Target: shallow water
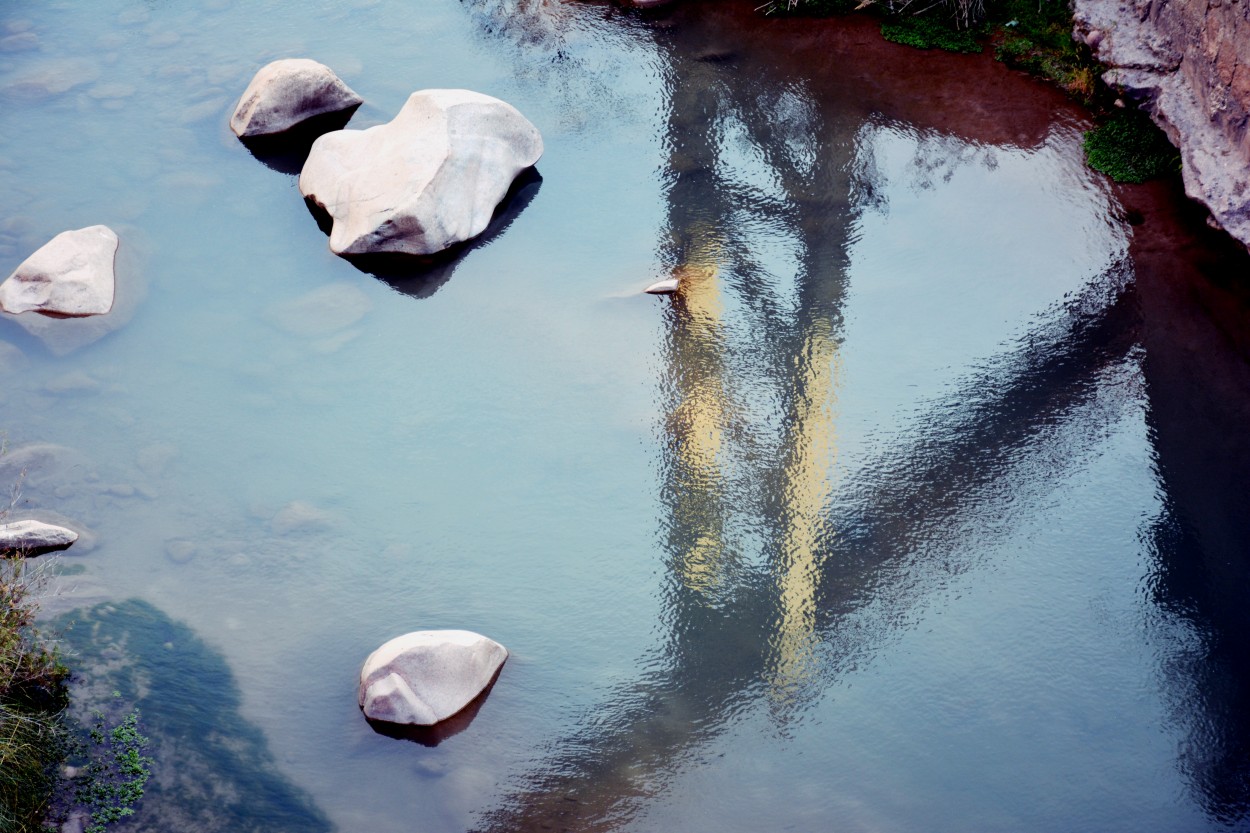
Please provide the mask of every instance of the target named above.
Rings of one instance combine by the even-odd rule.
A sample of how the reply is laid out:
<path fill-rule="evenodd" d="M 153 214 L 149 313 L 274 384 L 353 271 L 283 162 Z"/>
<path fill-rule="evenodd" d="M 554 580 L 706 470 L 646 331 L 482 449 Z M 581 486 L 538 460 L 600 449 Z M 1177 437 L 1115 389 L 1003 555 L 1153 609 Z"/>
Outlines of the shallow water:
<path fill-rule="evenodd" d="M 168 776 L 128 829 L 543 830 L 1250 830 L 1250 665 L 1244 643 L 1250 397 L 1245 256 L 1195 219 L 1173 184 L 1114 189 L 1081 164 L 1082 111 L 986 57 L 932 55 L 881 42 L 869 22 L 760 21 L 746 6 L 694 3 L 648 18 L 597 5 L 495 0 L 252 4 L 216 2 L 7 3 L 0 94 L 9 127 L 0 137 L 0 270 L 8 271 L 60 229 L 110 223 L 142 276 L 129 322 L 98 341 L 60 354 L 10 320 L 0 321 L 0 417 L 12 459 L 31 461 L 18 511 L 54 510 L 94 530 L 96 545 L 71 548 L 55 611 L 102 603 L 66 636 L 87 663 L 129 656 L 130 689 L 161 732 L 157 771 Z M 547 154 L 486 243 L 428 274 L 374 277 L 331 255 L 283 160 L 254 158 L 225 124 L 236 97 L 260 64 L 293 54 L 325 61 L 367 99 L 351 127 L 386 121 L 415 88 L 465 86 L 510 100 L 543 130 Z M 355 708 L 355 675 L 366 654 L 391 635 L 426 627 L 471 627 L 504 642 L 513 654 L 470 726 L 434 747 L 374 733 Z M 226 796 L 243 758 L 281 779 L 263 801 L 220 801 L 214 816 L 188 821 L 173 773 L 212 771 Z M 684 292 L 672 301 L 638 294 L 648 282 L 678 273 Z M 187 657 L 182 681 L 158 645 Z"/>

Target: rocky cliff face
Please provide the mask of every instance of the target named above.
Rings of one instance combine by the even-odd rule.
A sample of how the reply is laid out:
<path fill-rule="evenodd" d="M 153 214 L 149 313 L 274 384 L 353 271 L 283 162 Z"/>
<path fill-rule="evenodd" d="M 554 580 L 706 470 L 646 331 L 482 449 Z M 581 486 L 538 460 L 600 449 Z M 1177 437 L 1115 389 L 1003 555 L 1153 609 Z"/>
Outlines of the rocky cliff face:
<path fill-rule="evenodd" d="M 1250 248 L 1250 0 L 1075 0 L 1076 35 L 1092 46 L 1098 59 L 1109 67 L 1103 78 L 1152 115 L 1181 151 L 1186 193 L 1209 207 L 1213 220 Z"/>

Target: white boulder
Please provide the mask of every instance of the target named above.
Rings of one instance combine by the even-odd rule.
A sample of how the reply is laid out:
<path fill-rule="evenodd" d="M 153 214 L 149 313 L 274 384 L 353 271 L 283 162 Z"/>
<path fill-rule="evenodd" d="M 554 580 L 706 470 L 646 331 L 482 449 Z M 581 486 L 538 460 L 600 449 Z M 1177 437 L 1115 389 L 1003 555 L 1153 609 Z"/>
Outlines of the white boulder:
<path fill-rule="evenodd" d="M 518 174 L 536 163 L 544 150 L 539 130 L 511 105 L 489 96 L 465 90 L 426 90 L 413 93 L 393 121 L 364 130 L 342 130 L 325 134 L 314 142 L 299 178 L 300 193 L 327 212 L 333 222 L 329 243 L 334 253 L 347 256 L 386 253 L 432 255 L 481 234 Z"/>
<path fill-rule="evenodd" d="M 24 261 L 0 286 L 0 310 L 12 314 L 33 311 L 55 316 L 78 317 L 104 314 L 112 309 L 115 291 L 115 259 L 119 243 L 117 235 L 106 226 L 97 225 L 59 234 Z"/>
<path fill-rule="evenodd" d="M 62 549 L 71 545 L 79 538 L 78 534 L 70 529 L 34 520 L 23 520 L 0 525 L 0 553 L 16 552 L 21 553 L 35 553 L 49 550 Z"/>
<path fill-rule="evenodd" d="M 284 59 L 270 63 L 258 71 L 244 92 L 231 117 L 230 125 L 235 134 L 241 138 L 270 135 L 284 132 L 313 117 L 348 110 L 361 104 L 363 99 L 351 89 L 328 67 L 310 59 Z"/>
<path fill-rule="evenodd" d="M 509 654 L 501 644 L 479 634 L 462 630 L 429 630 L 409 633 L 388 641 L 368 657 L 361 669 L 358 702 L 367 718 L 391 723 L 428 726 L 436 724 L 458 713 L 491 684 Z"/>

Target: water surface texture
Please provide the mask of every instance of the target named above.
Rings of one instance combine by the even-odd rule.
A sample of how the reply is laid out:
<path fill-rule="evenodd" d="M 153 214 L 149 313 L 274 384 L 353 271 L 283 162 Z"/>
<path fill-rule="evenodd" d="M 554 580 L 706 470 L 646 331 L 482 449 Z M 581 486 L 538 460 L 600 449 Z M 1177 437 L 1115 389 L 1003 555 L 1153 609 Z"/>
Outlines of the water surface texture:
<path fill-rule="evenodd" d="M 63 229 L 109 223 L 142 278 L 126 287 L 129 322 L 90 345 L 49 344 L 0 319 L 0 425 L 8 436 L 7 478 L 27 468 L 17 511 L 58 511 L 95 533 L 71 550 L 54 612 L 83 608 L 65 642 L 151 716 L 159 783 L 126 829 L 413 831 L 1185 831 L 1250 829 L 1250 662 L 1246 646 L 1250 379 L 1246 256 L 1202 225 L 1172 183 L 1115 189 L 1081 163 L 1086 116 L 1052 91 L 983 57 L 924 53 L 882 42 L 869 21 L 763 20 L 746 5 L 694 1 L 651 17 L 592 3 L 469 0 L 268 2 L 8 2 L 1 12 L 0 273 Z M 226 127 L 234 101 L 261 64 L 292 55 L 324 61 L 366 98 L 351 127 L 388 121 L 414 89 L 464 86 L 511 101 L 543 131 L 547 152 L 483 241 L 434 269 L 366 272 L 334 256 L 295 187 L 299 159 L 248 151 Z M 391 737 L 372 731 L 355 706 L 356 673 L 368 652 L 399 632 L 441 627 L 477 629 L 513 652 L 481 708 L 441 738 Z M 683 291 L 672 299 L 640 295 L 643 286 L 677 274 Z M 208 791 L 188 798 L 187 771 Z"/>

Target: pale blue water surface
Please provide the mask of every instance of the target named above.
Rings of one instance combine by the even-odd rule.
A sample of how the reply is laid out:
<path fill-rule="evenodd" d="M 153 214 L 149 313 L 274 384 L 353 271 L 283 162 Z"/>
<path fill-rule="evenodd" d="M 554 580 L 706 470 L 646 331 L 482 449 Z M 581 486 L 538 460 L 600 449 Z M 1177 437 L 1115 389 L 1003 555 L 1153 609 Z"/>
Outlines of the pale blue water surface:
<path fill-rule="evenodd" d="M 53 510 L 95 531 L 96 544 L 67 551 L 52 611 L 137 599 L 190 628 L 164 645 L 202 640 L 280 779 L 320 827 L 345 831 L 570 830 L 1153 831 L 1250 830 L 1250 664 L 1246 656 L 1248 385 L 1244 257 L 1187 214 L 1173 185 L 1115 191 L 1081 163 L 1082 114 L 1054 93 L 988 59 L 914 52 L 880 42 L 869 23 L 764 20 L 740 5 L 693 3 L 645 18 L 589 3 L 488 1 L 264 2 L 8 2 L 1 11 L 0 273 L 63 229 L 109 223 L 138 267 L 130 321 L 96 342 L 60 353 L 9 319 L 0 321 L 0 419 L 11 455 L 40 442 L 66 447 L 35 457 L 15 511 Z M 544 132 L 541 179 L 518 194 L 487 241 L 433 272 L 382 279 L 333 256 L 282 162 L 255 158 L 226 127 L 234 101 L 261 64 L 294 55 L 326 62 L 366 99 L 351 127 L 387 121 L 416 88 L 467 87 L 510 100 Z M 470 726 L 434 747 L 374 733 L 355 707 L 355 677 L 365 656 L 392 635 L 434 627 L 472 628 L 502 641 L 513 654 Z M 201 719 L 161 723 L 158 775 L 209 735 L 229 747 L 232 729 Z M 271 831 L 279 825 L 254 804 L 186 828 Z M 196 668 L 166 663 L 187 702 L 222 697 Z M 641 287 L 674 273 L 683 279 L 676 299 L 640 295 Z M 127 830 L 171 829 L 144 804 Z"/>

